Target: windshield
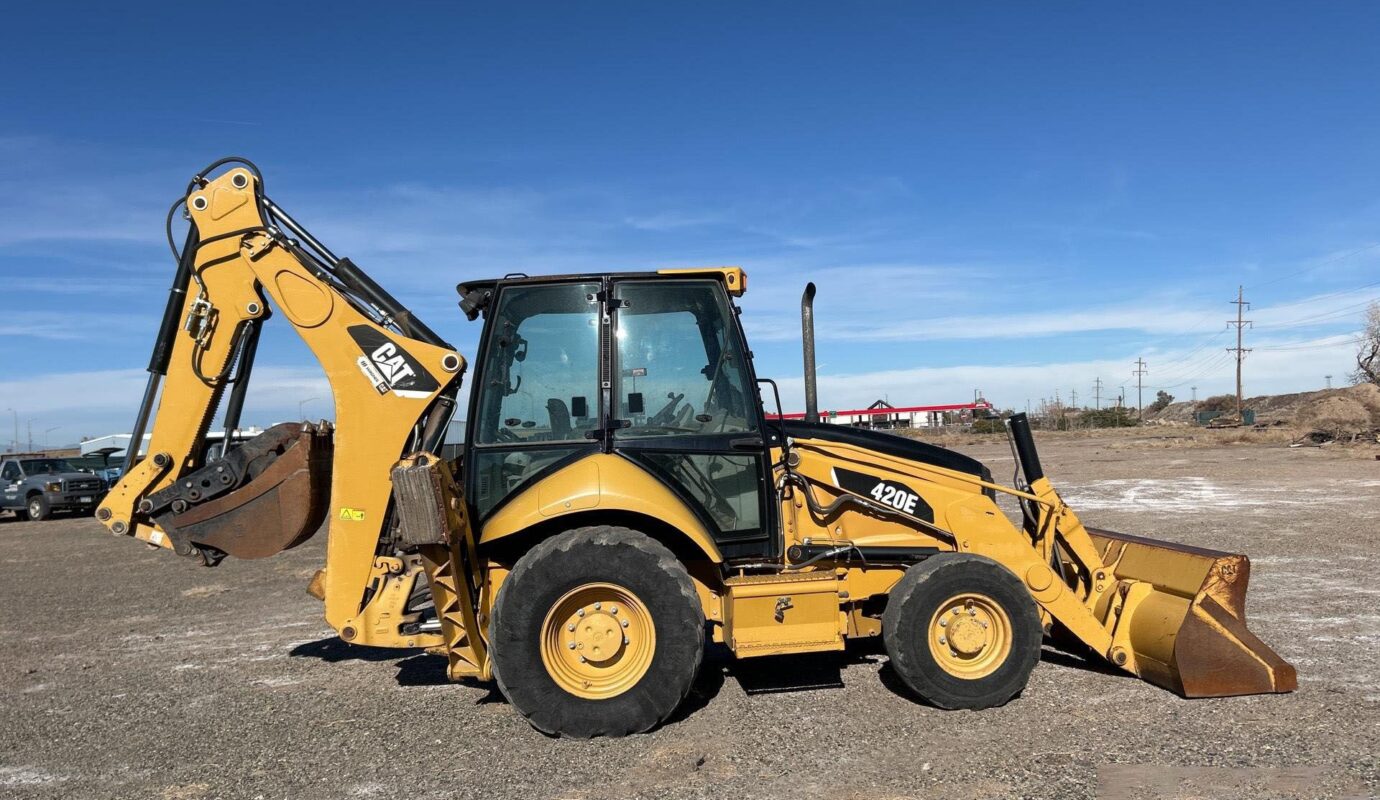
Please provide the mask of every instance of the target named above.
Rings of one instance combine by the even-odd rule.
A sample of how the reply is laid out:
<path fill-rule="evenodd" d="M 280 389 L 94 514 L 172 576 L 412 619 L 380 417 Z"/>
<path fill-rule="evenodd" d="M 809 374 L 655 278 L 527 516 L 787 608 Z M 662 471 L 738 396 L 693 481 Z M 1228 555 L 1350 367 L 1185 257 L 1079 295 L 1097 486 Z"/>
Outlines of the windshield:
<path fill-rule="evenodd" d="M 63 459 L 49 458 L 51 459 L 38 459 L 24 460 L 20 462 L 22 470 L 29 475 L 46 473 L 53 474 L 67 472 L 79 472 L 80 470 L 69 462 Z"/>

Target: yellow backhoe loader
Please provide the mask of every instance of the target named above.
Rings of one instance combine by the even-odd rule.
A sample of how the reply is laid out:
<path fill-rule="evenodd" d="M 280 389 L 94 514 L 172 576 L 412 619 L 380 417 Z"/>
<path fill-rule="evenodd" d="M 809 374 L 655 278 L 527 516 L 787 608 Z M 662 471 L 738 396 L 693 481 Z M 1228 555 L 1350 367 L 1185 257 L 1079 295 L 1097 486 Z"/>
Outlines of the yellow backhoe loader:
<path fill-rule="evenodd" d="M 542 731 L 580 737 L 644 732 L 668 718 L 690 690 L 709 637 L 742 658 L 843 650 L 848 639 L 880 636 L 897 674 L 914 695 L 941 709 L 1002 705 L 1022 691 L 1047 635 L 1186 698 L 1291 691 L 1296 671 L 1247 630 L 1243 605 L 1249 569 L 1246 557 L 1084 527 L 1044 475 L 1025 415 L 1007 423 L 1021 471 L 1014 487 L 1003 486 L 975 459 L 919 441 L 819 422 L 814 386 L 813 285 L 802 298 L 807 417 L 784 422 L 775 383 L 757 378 L 734 300 L 747 290 L 745 271 L 734 267 L 479 280 L 457 286 L 462 313 L 483 323 L 460 452 L 443 448 L 467 361 L 347 258 L 338 257 L 267 196 L 259 169 L 244 159 L 228 157 L 200 172 L 168 214 L 169 241 L 178 262 L 131 442 L 152 431 L 143 459 L 131 446 L 124 474 L 97 511 L 109 530 L 214 565 L 225 557 L 262 558 L 300 544 L 327 523 L 326 563 L 308 586 L 343 641 L 377 647 L 428 648 L 447 657 L 450 678 L 493 680 L 516 709 Z M 238 427 L 260 332 L 272 313 L 285 317 L 321 362 L 334 393 L 334 423 L 284 423 L 214 458 L 206 455 L 205 437 L 223 403 L 226 430 Z M 184 246 L 176 248 L 171 224 L 180 205 L 190 223 Z"/>

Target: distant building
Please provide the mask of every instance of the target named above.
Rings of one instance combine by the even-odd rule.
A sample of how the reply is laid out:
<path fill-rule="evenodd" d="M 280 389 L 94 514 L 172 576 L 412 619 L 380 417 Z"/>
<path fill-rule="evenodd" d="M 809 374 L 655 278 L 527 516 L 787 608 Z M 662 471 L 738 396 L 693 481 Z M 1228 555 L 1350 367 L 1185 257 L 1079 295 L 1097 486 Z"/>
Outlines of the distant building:
<path fill-rule="evenodd" d="M 980 418 L 991 415 L 993 408 L 984 398 L 968 403 L 902 407 L 895 407 L 880 398 L 865 409 L 833 410 L 820 410 L 821 422 L 855 427 L 889 429 L 906 428 L 938 428 L 954 422 L 965 425 L 971 423 L 975 417 Z M 804 411 L 781 415 L 785 419 L 801 420 L 805 417 Z"/>

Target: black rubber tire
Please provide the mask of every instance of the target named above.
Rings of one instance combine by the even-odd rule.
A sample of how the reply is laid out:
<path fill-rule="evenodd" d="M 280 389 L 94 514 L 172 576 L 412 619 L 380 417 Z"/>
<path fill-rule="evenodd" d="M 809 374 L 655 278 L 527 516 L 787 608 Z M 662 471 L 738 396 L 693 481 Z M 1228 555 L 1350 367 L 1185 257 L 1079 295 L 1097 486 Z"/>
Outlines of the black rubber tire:
<path fill-rule="evenodd" d="M 695 588 L 685 568 L 667 548 L 642 533 L 622 527 L 596 526 L 572 530 L 542 542 L 523 556 L 501 586 L 494 607 L 490 633 L 494 675 L 501 693 L 534 727 L 546 733 L 577 738 L 614 737 L 648 731 L 669 717 L 685 699 L 696 677 L 704 653 L 704 615 Z M 540 652 L 541 628 L 549 609 L 567 592 L 585 583 L 610 582 L 634 592 L 648 608 L 656 634 L 656 648 L 647 672 L 638 683 L 618 696 L 603 700 L 583 699 L 560 688 L 547 673 Z"/>
<path fill-rule="evenodd" d="M 891 591 L 883 617 L 883 639 L 893 669 L 907 687 L 925 701 L 941 709 L 978 709 L 1000 706 L 1022 692 L 1041 653 L 1042 631 L 1036 604 L 1020 580 L 997 562 L 979 555 L 948 553 L 935 556 L 910 569 Z M 977 679 L 966 679 L 950 674 L 936 662 L 929 648 L 927 629 L 941 603 L 965 591 L 984 594 L 1002 607 L 1011 622 L 1012 644 L 1008 657 L 993 673 Z"/>
<path fill-rule="evenodd" d="M 47 519 L 51 516 L 52 512 L 46 498 L 41 495 L 35 495 L 27 499 L 25 510 L 28 519 L 34 521 L 41 521 Z"/>

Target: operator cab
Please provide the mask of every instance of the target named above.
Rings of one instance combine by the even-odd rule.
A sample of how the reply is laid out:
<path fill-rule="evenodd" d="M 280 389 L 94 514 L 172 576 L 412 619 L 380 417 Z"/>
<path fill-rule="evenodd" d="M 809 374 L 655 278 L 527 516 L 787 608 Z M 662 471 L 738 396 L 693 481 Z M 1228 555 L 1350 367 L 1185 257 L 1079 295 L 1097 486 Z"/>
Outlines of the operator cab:
<path fill-rule="evenodd" d="M 780 437 L 767 434 L 755 376 L 732 297 L 742 294 L 743 271 L 727 268 L 710 270 L 530 278 L 519 276 L 458 286 L 467 316 L 485 318 L 470 402 L 465 443 L 466 491 L 473 517 L 481 523 L 535 481 L 593 453 L 616 453 L 640 466 L 679 496 L 698 515 L 727 559 L 774 557 L 779 549 L 772 498 L 770 445 Z"/>

